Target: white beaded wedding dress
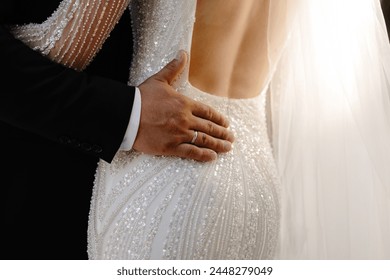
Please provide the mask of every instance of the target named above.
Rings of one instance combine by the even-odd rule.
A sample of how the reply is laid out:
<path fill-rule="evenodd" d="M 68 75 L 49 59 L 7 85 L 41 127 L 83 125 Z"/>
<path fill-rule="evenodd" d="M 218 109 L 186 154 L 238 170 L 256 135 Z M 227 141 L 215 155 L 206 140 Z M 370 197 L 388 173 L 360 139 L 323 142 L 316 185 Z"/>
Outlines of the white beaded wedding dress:
<path fill-rule="evenodd" d="M 236 139 L 233 150 L 210 163 L 203 163 L 171 157 L 150 156 L 133 151 L 119 152 L 111 164 L 101 161 L 98 166 L 91 205 L 89 232 L 89 255 L 91 259 L 259 259 L 275 258 L 288 259 L 390 259 L 390 111 L 389 92 L 390 48 L 378 0 L 270 0 L 267 32 L 269 71 L 267 84 L 257 98 L 232 99 L 210 95 L 195 88 L 188 81 L 188 68 L 175 85 L 181 93 L 212 106 L 228 117 Z M 163 0 L 104 1 L 96 0 L 64 0 L 58 10 L 44 24 L 35 24 L 14 28 L 14 34 L 35 49 L 70 67 L 82 70 L 98 51 L 122 12 L 128 4 L 132 15 L 135 43 L 129 83 L 136 86 L 158 71 L 182 49 L 191 54 L 190 50 L 197 1 Z M 84 64 L 77 63 L 79 57 L 84 57 Z M 92 36 L 85 36 L 93 30 L 98 31 Z"/>
<path fill-rule="evenodd" d="M 279 227 L 279 200 L 276 171 L 266 128 L 264 94 L 252 99 L 233 100 L 204 93 L 189 84 L 187 70 L 175 85 L 181 93 L 210 105 L 228 116 L 231 127 L 237 138 L 233 152 L 219 156 L 215 162 L 203 163 L 172 157 L 165 157 L 145 155 L 133 151 L 128 153 L 118 153 L 111 164 L 100 161 L 92 200 L 89 235 L 90 258 L 127 259 L 255 259 L 273 257 L 278 237 Z M 190 52 L 192 30 L 195 18 L 196 1 L 133 1 L 131 7 L 136 41 L 129 83 L 137 85 L 156 72 L 177 55 L 180 49 Z"/>

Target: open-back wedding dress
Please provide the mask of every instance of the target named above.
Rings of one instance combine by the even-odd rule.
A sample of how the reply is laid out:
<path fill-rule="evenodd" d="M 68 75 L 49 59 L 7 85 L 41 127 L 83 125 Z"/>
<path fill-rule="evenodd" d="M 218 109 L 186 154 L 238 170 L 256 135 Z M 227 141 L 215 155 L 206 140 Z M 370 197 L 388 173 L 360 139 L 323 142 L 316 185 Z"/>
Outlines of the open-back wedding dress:
<path fill-rule="evenodd" d="M 246 99 L 232 99 L 210 95 L 195 88 L 188 81 L 188 68 L 175 85 L 181 93 L 213 106 L 228 117 L 236 139 L 233 150 L 208 164 L 176 158 L 151 156 L 134 152 L 119 152 L 111 164 L 99 161 L 91 206 L 89 233 L 89 257 L 93 259 L 246 259 L 272 258 L 315 259 L 390 258 L 390 115 L 389 92 L 390 48 L 378 0 L 270 0 L 267 31 L 269 72 L 267 84 L 258 97 Z M 135 44 L 129 84 L 137 85 L 159 70 L 182 49 L 190 52 L 196 5 L 196 0 L 123 0 L 113 1 L 91 0 L 64 0 L 58 10 L 43 24 L 34 24 L 13 28 L 14 35 L 59 63 L 82 70 L 91 60 L 128 4 L 132 14 Z"/>

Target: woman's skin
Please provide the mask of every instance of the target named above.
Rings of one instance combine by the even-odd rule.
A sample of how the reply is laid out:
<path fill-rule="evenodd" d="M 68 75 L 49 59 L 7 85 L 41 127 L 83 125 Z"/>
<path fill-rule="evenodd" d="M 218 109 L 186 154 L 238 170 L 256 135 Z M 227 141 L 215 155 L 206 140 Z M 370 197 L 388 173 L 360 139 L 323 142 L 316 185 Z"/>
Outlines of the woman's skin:
<path fill-rule="evenodd" d="M 261 91 L 266 83 L 268 71 L 267 48 L 267 29 L 269 0 L 247 0 L 243 1 L 231 0 L 198 0 L 191 52 L 190 67 L 190 81 L 192 85 L 204 91 L 220 96 L 232 98 L 249 98 L 257 96 Z"/>

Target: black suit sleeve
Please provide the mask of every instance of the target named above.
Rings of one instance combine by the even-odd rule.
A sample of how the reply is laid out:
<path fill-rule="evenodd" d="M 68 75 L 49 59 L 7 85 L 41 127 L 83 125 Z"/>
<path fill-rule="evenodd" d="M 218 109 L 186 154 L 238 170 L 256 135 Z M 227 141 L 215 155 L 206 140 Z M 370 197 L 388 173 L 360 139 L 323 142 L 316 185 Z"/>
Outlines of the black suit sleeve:
<path fill-rule="evenodd" d="M 128 123 L 134 98 L 134 89 L 120 82 L 75 71 L 53 62 L 34 51 L 13 37 L 4 26 L 0 26 L 0 59 L 1 63 L 0 104 L 0 121 L 54 141 L 59 142 L 96 155 L 105 160 L 110 162 L 118 149 L 123 139 Z"/>
<path fill-rule="evenodd" d="M 10 19 L 14 16 L 15 6 L 15 1 L 3 1 L 0 6 L 0 24 L 6 23 L 10 23 L 11 22 Z"/>

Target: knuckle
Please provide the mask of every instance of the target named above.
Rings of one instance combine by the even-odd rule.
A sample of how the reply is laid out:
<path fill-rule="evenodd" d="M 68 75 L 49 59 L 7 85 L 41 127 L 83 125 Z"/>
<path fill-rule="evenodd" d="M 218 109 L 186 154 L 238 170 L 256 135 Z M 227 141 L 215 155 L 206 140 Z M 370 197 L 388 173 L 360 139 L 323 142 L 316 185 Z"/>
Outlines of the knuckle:
<path fill-rule="evenodd" d="M 188 107 L 187 102 L 180 94 L 175 94 L 171 96 L 171 100 L 173 102 L 171 103 L 173 107 L 172 109 L 176 112 L 184 112 L 186 111 Z"/>
<path fill-rule="evenodd" d="M 164 155 L 175 155 L 176 153 L 177 148 L 180 142 L 177 137 L 172 137 L 169 142 L 166 143 L 163 148 L 163 151 L 162 151 Z"/>
<path fill-rule="evenodd" d="M 196 159 L 196 151 L 195 147 L 191 146 L 186 150 L 185 156 L 188 158 L 192 159 Z"/>
<path fill-rule="evenodd" d="M 220 113 L 213 108 L 208 106 L 206 110 L 208 119 L 214 123 L 215 123 L 222 126 L 227 127 L 229 123 L 229 121 Z"/>
<path fill-rule="evenodd" d="M 209 133 L 207 134 L 214 135 L 216 131 L 216 129 L 213 124 L 213 123 L 209 121 L 207 124 L 208 129 Z"/>
<path fill-rule="evenodd" d="M 176 146 L 181 143 L 182 143 L 182 139 L 181 135 L 177 134 L 175 135 L 173 135 L 172 138 L 170 145 L 172 146 Z"/>
<path fill-rule="evenodd" d="M 187 115 L 183 112 L 177 112 L 169 116 L 169 117 L 166 124 L 171 132 L 181 132 L 187 127 L 188 119 Z"/>
<path fill-rule="evenodd" d="M 209 142 L 209 141 L 205 133 L 202 133 L 201 137 L 200 138 L 200 144 L 203 146 L 207 146 Z"/>
<path fill-rule="evenodd" d="M 177 63 L 173 60 L 169 62 L 165 67 L 165 69 L 166 69 L 171 72 L 175 71 L 176 67 L 177 67 Z"/>
<path fill-rule="evenodd" d="M 229 132 L 225 129 L 221 129 L 218 134 L 218 137 L 221 139 L 228 139 L 228 134 Z"/>
<path fill-rule="evenodd" d="M 213 110 L 209 107 L 207 106 L 205 106 L 205 110 L 207 118 L 210 120 L 212 120 L 214 116 Z"/>
<path fill-rule="evenodd" d="M 184 131 L 188 126 L 188 121 L 189 123 L 187 115 L 183 112 L 179 112 L 176 116 L 177 120 L 176 122 L 179 127 L 180 127 L 182 133 L 183 131 L 184 133 L 183 129 Z"/>
<path fill-rule="evenodd" d="M 205 162 L 210 161 L 213 159 L 212 153 L 210 151 L 204 150 L 200 158 L 199 157 L 199 161 Z"/>
<path fill-rule="evenodd" d="M 179 126 L 177 122 L 177 119 L 172 117 L 169 117 L 166 121 L 164 125 L 170 133 L 175 133 L 177 130 Z"/>
<path fill-rule="evenodd" d="M 212 149 L 217 152 L 221 152 L 225 151 L 225 147 L 223 141 L 219 140 L 216 140 L 211 143 L 213 144 L 208 147 L 211 149 Z"/>
<path fill-rule="evenodd" d="M 213 147 L 216 151 L 220 152 L 224 150 L 224 143 L 223 145 L 222 141 L 218 140 L 216 142 L 215 140 L 214 147 Z"/>

